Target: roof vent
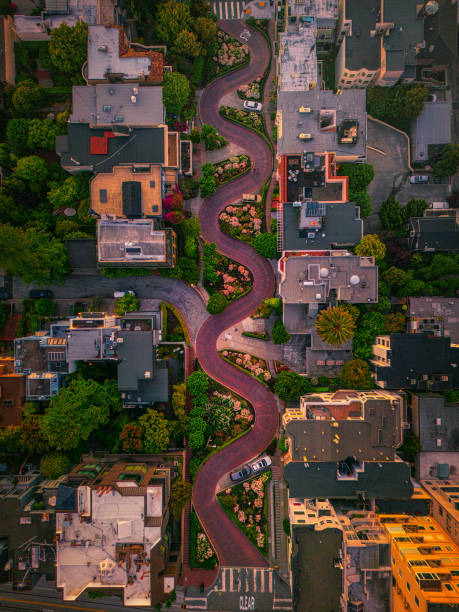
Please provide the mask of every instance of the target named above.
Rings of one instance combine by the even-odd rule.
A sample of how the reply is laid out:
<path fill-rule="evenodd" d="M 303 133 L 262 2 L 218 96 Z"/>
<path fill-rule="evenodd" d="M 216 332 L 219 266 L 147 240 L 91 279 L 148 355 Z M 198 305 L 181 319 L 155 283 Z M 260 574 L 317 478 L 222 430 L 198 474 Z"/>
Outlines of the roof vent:
<path fill-rule="evenodd" d="M 360 280 L 359 276 L 355 275 L 352 275 L 350 279 L 351 286 L 352 285 L 357 285 L 360 281 Z"/>
<path fill-rule="evenodd" d="M 323 278 L 327 278 L 329 274 L 329 270 L 326 268 L 321 268 L 320 271 L 320 277 Z"/>
<path fill-rule="evenodd" d="M 108 49 L 107 45 L 102 45 L 98 47 L 98 51 L 103 52 L 107 52 L 108 50 Z"/>
<path fill-rule="evenodd" d="M 131 101 L 134 105 L 137 101 L 137 99 L 135 95 L 132 95 L 131 97 Z"/>

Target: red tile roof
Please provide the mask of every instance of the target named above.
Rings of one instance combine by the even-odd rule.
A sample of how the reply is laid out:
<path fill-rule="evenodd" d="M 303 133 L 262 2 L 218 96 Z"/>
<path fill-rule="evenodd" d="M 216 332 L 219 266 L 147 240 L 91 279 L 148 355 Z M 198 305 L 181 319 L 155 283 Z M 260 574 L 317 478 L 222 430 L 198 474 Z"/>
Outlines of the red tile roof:
<path fill-rule="evenodd" d="M 106 155 L 108 152 L 108 138 L 116 136 L 111 132 L 104 132 L 104 136 L 90 136 L 90 153 L 94 155 L 99 155 L 97 154 Z"/>

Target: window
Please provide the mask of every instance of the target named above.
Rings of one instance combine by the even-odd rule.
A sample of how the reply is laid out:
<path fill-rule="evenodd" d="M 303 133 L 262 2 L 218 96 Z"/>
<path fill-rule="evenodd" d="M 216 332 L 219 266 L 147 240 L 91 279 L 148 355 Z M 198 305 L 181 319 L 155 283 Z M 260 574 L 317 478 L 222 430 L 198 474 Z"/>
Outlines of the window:
<path fill-rule="evenodd" d="M 443 509 L 441 505 L 439 505 L 439 515 L 442 516 L 443 516 Z"/>
<path fill-rule="evenodd" d="M 406 584 L 407 590 L 410 591 L 411 591 L 411 588 L 409 583 L 407 580 Z"/>
<path fill-rule="evenodd" d="M 395 560 L 393 556 L 392 559 L 392 564 L 395 565 Z"/>
<path fill-rule="evenodd" d="M 112 110 L 112 106 L 110 105 L 103 105 L 103 112 L 110 112 Z"/>
<path fill-rule="evenodd" d="M 453 591 L 453 587 L 448 583 L 445 583 L 444 585 L 447 590 L 449 591 Z"/>
<path fill-rule="evenodd" d="M 415 594 L 414 599 L 417 606 L 418 608 L 419 606 L 419 600 L 417 596 Z"/>
<path fill-rule="evenodd" d="M 105 189 L 100 189 L 99 192 L 99 198 L 101 203 L 106 203 L 107 201 L 107 190 Z"/>
<path fill-rule="evenodd" d="M 157 206 L 159 205 L 152 205 L 152 212 L 158 212 L 159 207 Z"/>
<path fill-rule="evenodd" d="M 3 402 L 2 402 L 4 406 L 8 407 L 12 407 L 14 405 L 14 401 L 13 400 L 5 399 L 4 398 Z"/>
<path fill-rule="evenodd" d="M 153 188 L 155 187 L 155 182 L 156 181 L 152 180 L 150 182 L 150 187 Z"/>
<path fill-rule="evenodd" d="M 65 352 L 59 351 L 49 351 L 48 354 L 48 361 L 65 361 Z"/>

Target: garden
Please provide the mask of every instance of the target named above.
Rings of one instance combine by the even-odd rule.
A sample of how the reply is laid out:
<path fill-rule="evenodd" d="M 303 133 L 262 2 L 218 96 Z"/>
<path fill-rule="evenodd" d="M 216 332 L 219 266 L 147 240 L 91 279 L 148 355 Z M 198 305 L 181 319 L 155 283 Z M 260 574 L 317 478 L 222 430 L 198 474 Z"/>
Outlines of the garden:
<path fill-rule="evenodd" d="M 252 287 L 253 278 L 249 270 L 244 266 L 224 256 L 217 252 L 215 243 L 203 244 L 204 285 L 211 295 L 219 293 L 229 302 L 233 301 L 250 291 Z"/>
<path fill-rule="evenodd" d="M 236 486 L 230 489 L 226 489 L 224 493 L 220 494 L 218 498 L 221 505 L 227 513 L 249 539 L 263 554 L 267 554 L 268 548 L 267 492 L 267 483 L 271 477 L 270 473 L 266 472 L 259 476 Z"/>
<path fill-rule="evenodd" d="M 215 170 L 215 177 L 217 186 L 223 184 L 236 177 L 249 171 L 251 167 L 251 159 L 245 154 L 238 155 L 214 164 Z"/>
<path fill-rule="evenodd" d="M 213 569 L 217 563 L 217 558 L 215 552 L 200 523 L 196 513 L 192 512 L 190 514 L 190 568 Z"/>
<path fill-rule="evenodd" d="M 255 237 L 261 233 L 262 229 L 264 213 L 264 207 L 263 202 L 257 202 L 249 203 L 243 202 L 239 204 L 228 205 L 221 213 L 219 217 L 220 226 L 223 231 L 234 237 L 250 244 L 252 243 Z"/>
<path fill-rule="evenodd" d="M 263 117 L 260 113 L 246 111 L 229 106 L 220 106 L 219 111 L 221 116 L 249 128 L 262 134 L 265 134 Z"/>
<path fill-rule="evenodd" d="M 190 474 L 193 480 L 201 465 L 209 456 L 239 437 L 245 434 L 251 426 L 254 417 L 250 405 L 243 399 L 212 379 L 209 379 L 203 371 L 195 371 L 188 378 L 186 382 L 186 389 L 192 400 L 193 407 L 188 416 L 185 424 L 190 446 L 193 450 L 193 457 L 190 463 Z"/>
<path fill-rule="evenodd" d="M 216 74 L 220 75 L 236 68 L 249 60 L 249 54 L 248 45 L 244 43 L 241 43 L 228 34 L 221 30 L 217 30 L 217 36 L 218 50 L 212 58 L 215 66 Z"/>
<path fill-rule="evenodd" d="M 253 100 L 257 101 L 261 99 L 262 95 L 262 77 L 258 77 L 258 78 L 245 85 L 240 86 L 237 91 L 237 95 L 244 100 Z"/>
<path fill-rule="evenodd" d="M 249 354 L 245 354 L 237 351 L 229 350 L 224 350 L 219 353 L 225 360 L 232 364 L 237 366 L 244 371 L 257 379 L 264 384 L 267 384 L 272 378 L 265 360 L 259 358 Z"/>

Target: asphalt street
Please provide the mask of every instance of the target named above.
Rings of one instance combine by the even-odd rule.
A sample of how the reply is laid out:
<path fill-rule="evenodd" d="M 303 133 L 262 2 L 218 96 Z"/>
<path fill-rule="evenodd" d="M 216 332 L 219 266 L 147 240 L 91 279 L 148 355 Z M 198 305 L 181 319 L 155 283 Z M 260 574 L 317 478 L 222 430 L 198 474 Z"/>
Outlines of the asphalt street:
<path fill-rule="evenodd" d="M 112 298 L 115 290 L 134 290 L 139 298 L 156 299 L 169 302 L 178 308 L 181 312 L 185 314 L 191 336 L 194 339 L 203 322 L 208 318 L 209 314 L 201 297 L 197 290 L 178 280 L 155 275 L 145 277 L 108 278 L 101 275 L 84 275 L 70 274 L 63 284 L 50 284 L 46 288 L 52 290 L 55 298 L 61 299 L 89 300 L 95 297 Z M 20 300 L 29 297 L 29 292 L 34 286 L 26 286 L 16 277 L 13 282 L 13 298 Z"/>

